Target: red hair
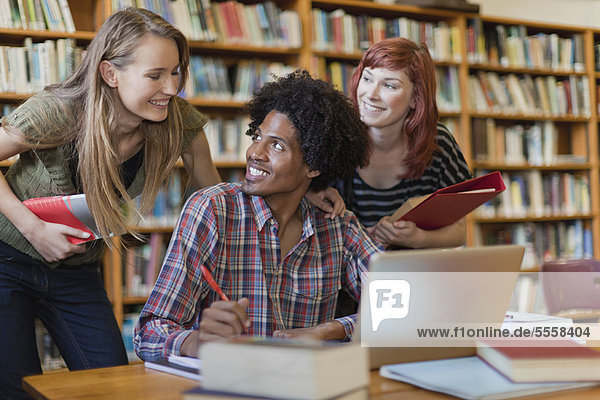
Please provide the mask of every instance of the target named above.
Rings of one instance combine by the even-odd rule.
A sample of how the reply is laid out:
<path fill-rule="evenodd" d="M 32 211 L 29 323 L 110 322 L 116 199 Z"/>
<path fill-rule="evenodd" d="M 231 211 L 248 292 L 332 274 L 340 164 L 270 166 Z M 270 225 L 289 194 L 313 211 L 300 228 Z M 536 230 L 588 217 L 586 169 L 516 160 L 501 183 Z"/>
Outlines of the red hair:
<path fill-rule="evenodd" d="M 350 81 L 350 95 L 357 109 L 358 107 L 356 91 L 364 68 L 383 68 L 391 70 L 400 70 L 404 72 L 413 84 L 413 95 L 415 107 L 408 112 L 404 125 L 402 134 L 406 137 L 407 152 L 403 162 L 407 167 L 406 178 L 419 178 L 432 161 L 433 154 L 438 148 L 436 141 L 437 130 L 438 112 L 436 101 L 436 80 L 434 63 L 425 44 L 418 44 L 406 38 L 390 38 L 372 45 L 364 54 Z"/>

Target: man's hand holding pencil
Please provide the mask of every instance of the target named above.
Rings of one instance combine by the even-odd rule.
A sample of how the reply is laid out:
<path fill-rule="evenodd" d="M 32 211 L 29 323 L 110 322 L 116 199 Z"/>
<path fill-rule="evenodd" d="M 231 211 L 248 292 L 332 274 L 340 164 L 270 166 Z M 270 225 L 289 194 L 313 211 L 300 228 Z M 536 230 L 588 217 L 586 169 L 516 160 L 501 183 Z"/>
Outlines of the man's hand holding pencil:
<path fill-rule="evenodd" d="M 213 302 L 209 307 L 203 310 L 198 330 L 192 332 L 184 341 L 181 346 L 180 351 L 181 355 L 194 357 L 198 357 L 198 347 L 202 342 L 221 338 L 230 338 L 238 336 L 248 332 L 251 322 L 247 314 L 247 310 L 249 303 L 248 298 L 243 298 L 237 301 L 231 301 L 222 290 L 212 276 L 210 272 L 205 266 L 200 266 L 203 277 L 214 291 L 219 295 L 222 300 Z"/>

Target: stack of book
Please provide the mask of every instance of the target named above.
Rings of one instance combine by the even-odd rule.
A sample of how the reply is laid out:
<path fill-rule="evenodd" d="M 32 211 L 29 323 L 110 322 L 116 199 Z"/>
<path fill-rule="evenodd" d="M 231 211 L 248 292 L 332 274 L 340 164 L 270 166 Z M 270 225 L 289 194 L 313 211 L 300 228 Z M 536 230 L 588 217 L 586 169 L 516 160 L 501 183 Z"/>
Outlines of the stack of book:
<path fill-rule="evenodd" d="M 203 365 L 203 387 L 186 394 L 185 399 L 207 398 L 207 389 L 213 398 L 221 398 L 234 394 L 260 398 L 293 399 L 367 399 L 368 371 L 365 349 L 354 343 L 339 343 L 252 338 L 245 338 L 239 340 L 207 343 L 200 348 L 200 355 Z"/>
<path fill-rule="evenodd" d="M 478 356 L 484 360 L 498 371 L 514 382 L 557 382 L 580 381 L 600 381 L 600 351 L 577 343 L 571 340 L 565 339 L 563 340 L 531 341 L 517 340 L 493 340 L 483 341 L 478 345 L 477 352 Z M 547 326 L 543 329 L 555 329 L 559 332 L 559 328 Z M 544 342 L 549 344 L 544 346 Z"/>

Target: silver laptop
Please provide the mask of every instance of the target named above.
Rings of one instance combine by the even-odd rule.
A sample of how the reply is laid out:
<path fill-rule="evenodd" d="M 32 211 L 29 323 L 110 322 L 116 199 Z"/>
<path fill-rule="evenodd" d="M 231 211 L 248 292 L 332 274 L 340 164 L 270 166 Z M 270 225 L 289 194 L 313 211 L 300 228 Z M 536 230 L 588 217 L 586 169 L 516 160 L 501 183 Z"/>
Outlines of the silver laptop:
<path fill-rule="evenodd" d="M 371 338 L 362 342 L 373 344 L 373 336 L 378 345 L 386 346 L 388 340 L 394 341 L 415 333 L 415 326 L 476 322 L 502 323 L 512 295 L 525 248 L 517 245 L 501 245 L 450 249 L 407 250 L 388 252 L 372 257 L 370 264 L 370 274 L 371 280 L 392 275 L 400 277 L 410 283 L 410 300 L 407 314 L 397 318 L 383 318 L 371 314 L 372 299 L 368 288 L 361 298 L 366 304 L 361 304 L 359 325 L 354 337 L 360 341 L 361 324 L 367 324 L 371 331 L 363 331 Z M 473 345 L 457 347 L 419 347 L 412 345 L 402 347 L 369 347 L 370 368 L 376 368 L 385 364 L 474 355 L 476 350 Z M 381 297 L 389 302 L 391 296 Z M 377 335 L 372 336 L 375 328 Z"/>

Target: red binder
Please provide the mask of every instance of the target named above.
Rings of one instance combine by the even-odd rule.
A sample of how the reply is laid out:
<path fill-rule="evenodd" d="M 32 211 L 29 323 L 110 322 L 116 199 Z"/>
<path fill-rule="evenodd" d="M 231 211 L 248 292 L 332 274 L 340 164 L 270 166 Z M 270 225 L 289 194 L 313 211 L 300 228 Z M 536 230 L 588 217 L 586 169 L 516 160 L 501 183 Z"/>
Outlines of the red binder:
<path fill-rule="evenodd" d="M 456 222 L 480 205 L 495 197 L 506 188 L 499 171 L 491 173 L 440 189 L 430 195 L 419 198 L 411 204 L 407 200 L 408 205 L 400 207 L 391 217 L 393 221 L 398 220 L 413 221 L 419 228 L 427 230 L 438 229 Z"/>
<path fill-rule="evenodd" d="M 68 236 L 68 240 L 74 244 L 78 244 L 92 240 L 101 238 L 92 215 L 86 203 L 85 194 L 76 194 L 78 195 L 56 196 L 28 199 L 22 202 L 35 214 L 41 219 L 47 222 L 62 224 L 90 233 L 90 237 L 84 239 Z"/>

